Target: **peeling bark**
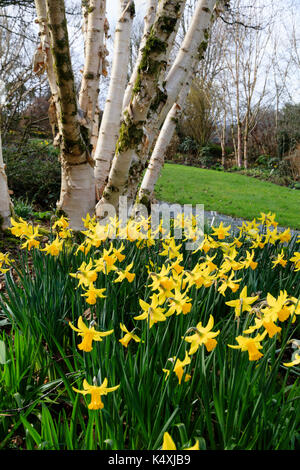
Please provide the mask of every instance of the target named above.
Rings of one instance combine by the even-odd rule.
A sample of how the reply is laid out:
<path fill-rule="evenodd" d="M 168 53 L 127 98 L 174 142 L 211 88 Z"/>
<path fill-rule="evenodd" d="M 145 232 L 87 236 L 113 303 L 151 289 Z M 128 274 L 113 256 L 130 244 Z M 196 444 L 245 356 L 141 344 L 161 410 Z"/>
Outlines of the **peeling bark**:
<path fill-rule="evenodd" d="M 151 30 L 151 28 L 154 22 L 157 8 L 157 4 L 158 0 L 148 0 L 147 10 L 146 14 L 144 18 L 144 28 L 143 35 L 139 49 L 138 56 L 132 74 L 125 90 L 122 108 L 124 110 L 127 108 L 130 102 L 132 91 L 138 77 L 138 69 L 142 58 L 143 50 L 145 46 Z"/>
<path fill-rule="evenodd" d="M 103 114 L 96 148 L 94 156 L 95 162 L 96 196 L 99 201 L 108 178 L 112 160 L 114 155 L 119 133 L 122 110 L 122 105 L 124 93 L 126 85 L 127 71 L 130 49 L 130 37 L 132 22 L 134 15 L 134 4 L 132 0 L 121 0 L 121 14 L 116 26 L 114 46 L 114 54 L 110 81 L 108 93 Z"/>
<path fill-rule="evenodd" d="M 58 92 L 58 100 L 60 107 L 60 114 L 57 119 L 61 126 L 60 155 L 62 170 L 62 182 L 60 200 L 57 204 L 58 209 L 66 213 L 70 220 L 70 226 L 75 230 L 80 230 L 83 224 L 81 219 L 88 213 L 94 213 L 95 195 L 93 190 L 94 180 L 90 154 L 90 145 L 86 127 L 80 124 L 80 119 L 78 112 L 74 81 L 69 48 L 68 34 L 63 0 L 46 0 L 51 44 L 51 50 Z"/>
<path fill-rule="evenodd" d="M 201 60 L 207 46 L 210 31 L 212 23 L 215 17 L 215 13 L 214 9 L 217 3 L 217 0 L 199 0 L 190 25 L 181 47 L 166 77 L 164 84 L 164 99 L 159 100 L 156 106 L 153 106 L 148 115 L 145 127 L 148 131 L 148 140 L 137 160 L 133 162 L 129 172 L 129 176 L 128 193 L 130 202 L 135 200 L 138 184 L 149 158 L 149 153 L 159 133 L 159 131 L 169 112 L 172 106 L 177 99 L 180 92 L 184 87 L 186 77 L 196 59 Z"/>
<path fill-rule="evenodd" d="M 96 214 L 101 216 L 101 206 L 104 204 L 111 204 L 118 209 L 119 198 L 127 191 L 128 176 L 131 163 L 133 159 L 139 160 L 139 154 L 148 141 L 147 131 L 144 125 L 149 111 L 151 107 L 156 107 L 157 103 L 164 99 L 164 91 L 158 86 L 163 81 L 162 79 L 168 59 L 166 55 L 168 48 L 169 40 L 179 20 L 178 13 L 183 0 L 175 2 L 170 0 L 161 0 L 159 6 L 155 21 L 151 29 L 151 32 L 146 42 L 138 71 L 138 77 L 134 86 L 130 103 L 128 107 L 123 114 L 123 119 L 120 130 L 120 135 L 117 143 L 116 152 L 111 169 L 108 182 L 105 188 L 101 199 L 96 207 Z"/>
<path fill-rule="evenodd" d="M 164 163 L 164 156 L 173 136 L 179 119 L 183 111 L 187 96 L 189 92 L 192 80 L 198 64 L 196 61 L 187 76 L 186 81 L 179 95 L 178 101 L 174 103 L 166 118 L 162 127 L 150 158 L 149 163 L 143 178 L 136 202 L 138 204 L 142 204 L 149 208 L 153 197 L 154 189 Z"/>
<path fill-rule="evenodd" d="M 86 30 L 85 31 L 85 60 L 80 92 L 79 93 L 79 105 L 87 121 L 90 132 L 92 132 L 94 116 L 98 100 L 100 74 L 102 70 L 102 63 L 105 59 L 106 54 L 106 50 L 104 42 L 105 32 L 105 27 L 106 0 L 90 0 L 88 8 L 85 9 L 85 15 L 87 18 L 84 22 Z"/>
<path fill-rule="evenodd" d="M 10 225 L 11 208 L 12 204 L 8 190 L 7 179 L 5 171 L 5 166 L 3 160 L 2 152 L 2 148 L 1 133 L 0 134 L 0 229 L 3 230 L 7 229 Z"/>
<path fill-rule="evenodd" d="M 34 69 L 38 75 L 46 71 L 51 92 L 51 96 L 49 110 L 49 119 L 52 129 L 54 141 L 54 145 L 58 145 L 62 131 L 61 124 L 59 117 L 61 113 L 59 97 L 58 96 L 58 87 L 56 82 L 56 78 L 54 70 L 53 58 L 50 49 L 50 35 L 47 20 L 47 15 L 46 0 L 35 0 L 35 4 L 37 15 L 35 22 L 39 24 L 39 30 L 40 44 L 37 51 L 40 62 L 36 63 L 36 55 L 35 53 L 34 65 Z"/>

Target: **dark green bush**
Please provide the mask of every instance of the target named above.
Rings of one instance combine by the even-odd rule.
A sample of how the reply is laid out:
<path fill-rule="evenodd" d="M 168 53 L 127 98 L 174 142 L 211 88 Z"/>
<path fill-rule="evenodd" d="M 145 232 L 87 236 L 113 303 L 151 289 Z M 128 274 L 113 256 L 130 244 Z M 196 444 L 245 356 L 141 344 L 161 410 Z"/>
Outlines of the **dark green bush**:
<path fill-rule="evenodd" d="M 188 136 L 184 138 L 184 139 L 181 143 L 178 148 L 179 152 L 186 153 L 190 153 L 194 155 L 197 155 L 199 151 L 199 145 L 196 140 L 189 136 Z"/>
<path fill-rule="evenodd" d="M 60 171 L 60 164 L 58 160 L 58 150 L 56 149 L 46 141 L 35 139 L 27 142 L 20 149 L 16 144 L 3 148 L 3 155 L 6 166 L 6 170 L 9 187 L 13 192 L 14 197 L 22 199 L 46 209 L 54 208 L 57 200 L 59 199 L 61 176 Z"/>

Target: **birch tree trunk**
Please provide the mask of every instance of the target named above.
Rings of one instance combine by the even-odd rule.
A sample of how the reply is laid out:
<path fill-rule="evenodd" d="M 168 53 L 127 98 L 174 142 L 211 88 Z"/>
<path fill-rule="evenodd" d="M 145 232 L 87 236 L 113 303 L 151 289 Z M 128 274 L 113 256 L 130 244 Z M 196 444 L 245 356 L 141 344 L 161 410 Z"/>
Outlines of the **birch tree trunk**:
<path fill-rule="evenodd" d="M 126 88 L 124 95 L 122 109 L 125 110 L 128 106 L 130 102 L 132 91 L 138 77 L 138 70 L 141 60 L 144 48 L 154 22 L 157 8 L 157 4 L 158 0 L 148 0 L 147 10 L 146 14 L 144 18 L 144 28 L 143 35 L 139 49 L 138 56 L 131 76 Z"/>
<path fill-rule="evenodd" d="M 58 89 L 54 67 L 53 58 L 50 49 L 50 34 L 47 19 L 47 13 L 46 0 L 35 0 L 35 4 L 37 15 L 35 22 L 39 24 L 39 31 L 40 43 L 35 54 L 34 61 L 34 72 L 39 75 L 46 71 L 51 92 L 49 111 L 49 118 L 54 139 L 54 145 L 58 144 L 62 134 L 61 121 L 59 117 L 61 113 L 60 102 L 58 94 Z"/>
<path fill-rule="evenodd" d="M 0 229 L 3 230 L 7 229 L 10 225 L 11 205 L 12 205 L 8 190 L 7 179 L 5 171 L 5 167 L 3 159 L 2 151 L 2 147 L 1 132 L 0 133 Z"/>
<path fill-rule="evenodd" d="M 60 199 L 56 207 L 66 213 L 70 220 L 70 226 L 75 230 L 79 230 L 83 227 L 82 219 L 88 213 L 93 214 L 95 202 L 94 179 L 87 128 L 80 124 L 79 120 L 75 87 L 70 55 L 67 26 L 63 0 L 47 0 L 46 2 L 51 44 L 51 49 L 58 94 L 58 100 L 60 107 L 60 115 L 57 119 L 61 126 L 60 157 L 62 169 L 62 179 Z"/>
<path fill-rule="evenodd" d="M 189 79 L 179 95 L 178 102 L 174 103 L 165 120 L 160 132 L 150 159 L 147 169 L 143 178 L 136 202 L 149 207 L 153 198 L 154 188 L 164 163 L 164 156 L 173 136 L 179 119 L 190 88 L 190 81 Z"/>
<path fill-rule="evenodd" d="M 106 7 L 106 0 L 90 0 L 89 7 L 85 9 L 85 15 L 87 15 L 87 19 L 84 19 L 84 24 L 86 29 L 85 34 L 85 60 L 80 92 L 79 93 L 79 105 L 87 121 L 90 132 L 92 132 L 96 107 L 98 102 L 100 71 L 102 68 L 102 62 L 105 58 L 106 54 L 104 40 L 104 30 Z"/>
<path fill-rule="evenodd" d="M 148 138 L 147 143 L 143 148 L 137 160 L 133 162 L 129 172 L 129 179 L 128 190 L 129 200 L 133 201 L 135 198 L 139 181 L 144 170 L 149 154 L 151 148 L 167 115 L 178 96 L 185 83 L 187 74 L 191 69 L 196 58 L 201 59 L 207 46 L 210 29 L 214 18 L 214 8 L 216 4 L 216 0 L 199 0 L 190 25 L 181 47 L 164 81 L 163 96 L 157 106 L 153 106 L 147 116 L 147 120 L 145 124 Z"/>
<path fill-rule="evenodd" d="M 130 49 L 130 36 L 133 18 L 135 12 L 133 0 L 121 0 L 121 14 L 116 26 L 114 45 L 114 55 L 108 93 L 107 99 L 105 105 L 98 137 L 96 149 L 94 154 L 95 164 L 96 196 L 99 201 L 108 178 L 112 159 L 114 156 L 120 128 L 123 98 L 126 85 L 128 64 Z"/>
<path fill-rule="evenodd" d="M 146 42 L 138 71 L 138 77 L 134 86 L 130 103 L 127 109 L 123 114 L 123 120 L 121 125 L 119 138 L 117 143 L 116 152 L 111 168 L 107 185 L 105 187 L 102 197 L 96 207 L 96 213 L 98 217 L 102 217 L 102 206 L 109 203 L 118 209 L 119 197 L 123 195 L 127 190 L 128 176 L 130 166 L 133 159 L 139 160 L 139 154 L 142 150 L 143 146 L 147 145 L 148 138 L 147 131 L 144 125 L 149 111 L 156 108 L 159 102 L 165 98 L 160 86 L 167 61 L 166 53 L 168 48 L 168 41 L 176 26 L 177 21 L 179 21 L 178 12 L 184 0 L 179 0 L 176 2 L 169 0 L 160 0 L 158 12 L 150 34 Z"/>

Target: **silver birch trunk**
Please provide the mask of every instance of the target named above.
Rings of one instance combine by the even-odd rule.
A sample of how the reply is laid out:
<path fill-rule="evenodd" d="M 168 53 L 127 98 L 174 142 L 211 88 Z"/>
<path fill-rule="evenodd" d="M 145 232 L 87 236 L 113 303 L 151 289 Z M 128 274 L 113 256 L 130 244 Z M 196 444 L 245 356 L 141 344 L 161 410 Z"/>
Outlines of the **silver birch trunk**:
<path fill-rule="evenodd" d="M 129 105 L 134 85 L 138 77 L 138 68 L 142 58 L 143 50 L 146 44 L 146 42 L 150 33 L 151 28 L 154 22 L 157 8 L 157 4 L 158 0 L 148 0 L 147 11 L 144 20 L 144 28 L 143 35 L 139 49 L 138 55 L 133 71 L 126 88 L 124 95 L 122 109 L 125 110 Z"/>
<path fill-rule="evenodd" d="M 85 58 L 83 74 L 79 96 L 79 105 L 87 121 L 90 132 L 92 132 L 95 112 L 98 101 L 99 90 L 100 70 L 102 70 L 102 62 L 105 58 L 104 29 L 106 9 L 106 0 L 90 0 L 89 6 L 85 11 L 86 18 L 84 19 L 85 31 Z"/>
<path fill-rule="evenodd" d="M 35 21 L 39 26 L 40 45 L 36 53 L 40 62 L 38 64 L 34 63 L 35 71 L 38 75 L 46 71 L 49 85 L 51 92 L 51 96 L 49 110 L 49 117 L 54 139 L 54 145 L 57 145 L 61 137 L 62 133 L 61 121 L 59 118 L 61 111 L 55 72 L 54 71 L 54 66 L 53 59 L 50 48 L 50 36 L 47 18 L 47 13 L 46 0 L 35 0 L 35 5 L 37 16 Z"/>
<path fill-rule="evenodd" d="M 164 157 L 172 139 L 179 119 L 182 113 L 195 71 L 197 67 L 197 63 L 194 63 L 192 70 L 187 76 L 186 81 L 179 95 L 178 101 L 174 103 L 166 118 L 162 127 L 150 158 L 149 163 L 143 178 L 136 202 L 149 207 L 153 197 L 154 189 L 164 163 Z"/>
<path fill-rule="evenodd" d="M 123 98 L 126 85 L 128 64 L 130 49 L 130 38 L 132 23 L 134 15 L 134 3 L 130 0 L 121 0 L 121 14 L 116 26 L 114 45 L 114 55 L 108 93 L 104 109 L 95 152 L 94 154 L 95 164 L 96 196 L 99 201 L 108 178 L 112 160 L 114 156 L 120 128 Z"/>
<path fill-rule="evenodd" d="M 161 127 L 172 106 L 177 99 L 180 92 L 184 87 L 187 75 L 193 66 L 193 62 L 197 59 L 200 61 L 207 47 L 210 29 L 215 16 L 214 8 L 217 2 L 216 0 L 199 0 L 191 22 L 180 49 L 168 73 L 164 82 L 164 98 L 157 107 L 153 108 L 148 114 L 145 126 L 148 132 L 148 136 L 147 143 L 140 153 L 138 160 L 134 161 L 130 169 L 128 189 L 129 202 L 134 201 L 136 194 L 138 184 L 147 162 L 150 150 L 159 133 Z"/>
<path fill-rule="evenodd" d="M 106 185 L 101 199 L 96 207 L 96 213 L 98 217 L 102 216 L 102 209 L 103 205 L 110 204 L 117 208 L 119 203 L 119 197 L 126 193 L 127 189 L 129 170 L 132 160 L 139 160 L 139 154 L 147 143 L 148 137 L 145 123 L 148 113 L 151 108 L 156 108 L 159 103 L 165 96 L 159 85 L 167 63 L 167 58 L 166 54 L 168 47 L 169 39 L 179 20 L 178 14 L 183 0 L 178 0 L 176 3 L 169 0 L 160 0 L 158 12 L 145 46 L 143 51 L 143 55 L 139 66 L 137 79 L 132 92 L 132 97 L 128 107 L 124 113 L 115 155 L 112 164 L 107 185 Z"/>
<path fill-rule="evenodd" d="M 69 217 L 71 229 L 80 230 L 83 226 L 82 218 L 88 213 L 93 214 L 95 203 L 94 178 L 89 146 L 88 129 L 80 124 L 78 113 L 74 79 L 71 62 L 64 4 L 64 0 L 46 0 L 51 44 L 51 50 L 58 93 L 58 98 L 60 106 L 60 114 L 58 118 L 61 128 L 60 150 L 61 150 L 60 158 L 62 169 L 62 179 L 60 199 L 56 206 Z"/>
<path fill-rule="evenodd" d="M 11 207 L 12 205 L 8 189 L 6 173 L 5 172 L 5 167 L 3 159 L 2 151 L 2 147 L 1 132 L 0 133 L 0 229 L 3 230 L 7 229 L 10 225 Z"/>

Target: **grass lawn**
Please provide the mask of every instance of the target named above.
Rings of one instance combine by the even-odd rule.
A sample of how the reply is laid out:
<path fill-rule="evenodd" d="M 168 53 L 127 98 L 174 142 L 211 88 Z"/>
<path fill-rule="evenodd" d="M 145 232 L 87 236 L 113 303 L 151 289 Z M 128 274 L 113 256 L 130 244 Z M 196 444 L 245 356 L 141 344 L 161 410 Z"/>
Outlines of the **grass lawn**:
<path fill-rule="evenodd" d="M 288 226 L 295 229 L 300 229 L 300 191 L 262 181 L 243 175 L 174 164 L 165 164 L 161 175 L 156 186 L 156 196 L 159 200 L 183 204 L 203 204 L 206 211 L 212 210 L 222 214 L 243 218 L 249 220 L 259 216 L 260 212 L 275 212 L 280 226 Z"/>

